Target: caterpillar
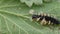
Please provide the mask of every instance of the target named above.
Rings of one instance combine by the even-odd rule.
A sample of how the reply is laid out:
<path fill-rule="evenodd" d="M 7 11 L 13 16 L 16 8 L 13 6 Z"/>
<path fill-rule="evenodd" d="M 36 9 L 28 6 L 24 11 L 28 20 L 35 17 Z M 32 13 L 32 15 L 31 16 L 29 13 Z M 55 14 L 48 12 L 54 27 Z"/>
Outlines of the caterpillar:
<path fill-rule="evenodd" d="M 35 14 L 34 10 L 30 10 L 29 13 L 32 14 L 32 20 L 35 21 L 39 22 L 43 25 L 47 25 L 45 24 L 50 25 L 50 24 L 53 25 L 59 25 L 60 23 L 60 21 L 57 19 L 53 17 L 49 16 L 50 15 L 45 13 Z"/>
<path fill-rule="evenodd" d="M 60 24 L 59 20 L 46 14 L 42 14 L 38 15 L 34 14 L 32 15 L 32 19 L 37 21 L 41 22 L 42 26 L 43 25 L 49 24 L 54 25 L 54 24 L 59 25 Z"/>

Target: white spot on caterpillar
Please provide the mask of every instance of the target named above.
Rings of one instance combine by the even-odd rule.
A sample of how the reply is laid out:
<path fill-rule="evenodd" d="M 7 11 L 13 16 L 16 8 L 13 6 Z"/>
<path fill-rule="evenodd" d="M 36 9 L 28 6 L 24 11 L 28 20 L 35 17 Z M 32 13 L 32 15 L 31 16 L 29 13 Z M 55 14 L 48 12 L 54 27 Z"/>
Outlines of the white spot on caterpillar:
<path fill-rule="evenodd" d="M 45 19 L 45 18 L 41 21 L 41 25 L 46 25 L 47 23 Z"/>
<path fill-rule="evenodd" d="M 40 18 L 37 18 L 37 20 L 38 22 Z"/>
<path fill-rule="evenodd" d="M 29 14 L 34 14 L 35 11 L 32 9 L 29 11 Z"/>
<path fill-rule="evenodd" d="M 51 22 L 49 20 L 48 24 L 49 26 Z"/>

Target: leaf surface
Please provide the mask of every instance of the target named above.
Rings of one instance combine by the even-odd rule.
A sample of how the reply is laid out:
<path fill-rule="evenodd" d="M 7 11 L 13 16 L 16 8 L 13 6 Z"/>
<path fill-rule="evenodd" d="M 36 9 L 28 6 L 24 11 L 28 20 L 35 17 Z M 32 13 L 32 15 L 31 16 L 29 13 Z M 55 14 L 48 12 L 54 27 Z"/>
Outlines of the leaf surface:
<path fill-rule="evenodd" d="M 30 7 L 34 4 L 33 3 L 37 5 L 39 5 L 43 4 L 43 0 L 20 0 L 21 2 L 26 4 L 26 5 Z"/>
<path fill-rule="evenodd" d="M 41 11 L 45 13 L 52 14 L 54 15 L 52 16 L 56 15 L 56 17 L 60 18 L 60 14 L 59 16 L 60 12 L 60 4 L 59 0 L 57 0 L 59 1 L 55 0 L 51 3 L 44 3 L 44 6 L 39 6 L 33 5 L 32 8 L 27 7 L 25 4 L 20 3 L 20 1 L 18 0 L 0 0 L 0 34 L 60 34 L 60 30 L 59 32 L 58 27 L 55 27 L 54 30 L 53 30 L 48 27 L 42 26 L 39 24 L 35 22 L 33 22 L 30 20 L 31 18 L 30 14 L 29 16 L 29 11 L 32 9 L 36 11 L 37 12 L 41 12 Z M 23 0 L 21 1 L 25 2 Z"/>

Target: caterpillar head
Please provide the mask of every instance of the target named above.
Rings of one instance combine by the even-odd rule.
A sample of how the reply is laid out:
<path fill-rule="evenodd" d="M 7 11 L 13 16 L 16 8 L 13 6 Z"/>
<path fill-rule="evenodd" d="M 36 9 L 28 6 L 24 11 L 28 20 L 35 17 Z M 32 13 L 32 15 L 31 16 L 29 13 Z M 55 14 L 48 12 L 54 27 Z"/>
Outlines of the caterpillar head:
<path fill-rule="evenodd" d="M 32 15 L 32 19 L 36 21 L 41 21 L 44 17 L 40 15 L 34 15 L 36 14 Z"/>
<path fill-rule="evenodd" d="M 32 15 L 32 19 L 36 21 L 37 19 L 38 17 L 39 19 L 39 15 L 34 15 L 36 14 Z"/>

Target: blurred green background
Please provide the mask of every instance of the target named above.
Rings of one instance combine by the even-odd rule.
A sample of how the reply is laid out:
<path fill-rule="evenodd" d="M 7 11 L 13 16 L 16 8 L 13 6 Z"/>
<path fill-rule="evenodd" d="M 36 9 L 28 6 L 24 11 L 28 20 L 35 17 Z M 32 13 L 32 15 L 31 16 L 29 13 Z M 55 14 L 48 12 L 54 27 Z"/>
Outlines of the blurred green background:
<path fill-rule="evenodd" d="M 59 19 L 57 20 L 60 20 L 60 0 L 0 0 L 0 34 L 60 34 L 59 26 L 53 27 L 55 29 L 50 29 L 48 25 L 48 27 L 44 26 L 41 25 L 36 22 L 32 22 L 31 19 L 31 15 L 29 15 L 29 11 L 32 9 L 33 10 L 35 10 L 35 12 L 41 12 L 41 11 L 45 13 L 47 13 L 51 15 L 55 16 Z"/>

